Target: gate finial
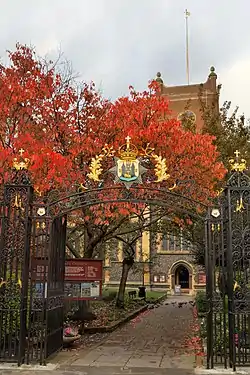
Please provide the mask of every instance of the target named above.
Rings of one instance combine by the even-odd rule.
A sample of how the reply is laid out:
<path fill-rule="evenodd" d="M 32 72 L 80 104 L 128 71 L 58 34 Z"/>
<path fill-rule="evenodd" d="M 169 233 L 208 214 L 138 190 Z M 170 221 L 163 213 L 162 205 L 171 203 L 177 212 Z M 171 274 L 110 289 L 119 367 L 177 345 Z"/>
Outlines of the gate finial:
<path fill-rule="evenodd" d="M 230 159 L 229 161 L 231 165 L 231 169 L 232 171 L 241 172 L 245 171 L 247 169 L 246 160 L 244 159 L 239 159 L 240 153 L 237 149 L 234 153 L 236 157 L 234 158 L 236 159 Z"/>
<path fill-rule="evenodd" d="M 24 170 L 28 169 L 28 167 L 30 163 L 30 159 L 26 158 L 23 157 L 23 152 L 24 154 L 25 150 L 21 148 L 19 151 L 20 155 L 19 161 L 17 157 L 16 156 L 13 160 L 13 165 L 14 169 L 19 170 Z"/>

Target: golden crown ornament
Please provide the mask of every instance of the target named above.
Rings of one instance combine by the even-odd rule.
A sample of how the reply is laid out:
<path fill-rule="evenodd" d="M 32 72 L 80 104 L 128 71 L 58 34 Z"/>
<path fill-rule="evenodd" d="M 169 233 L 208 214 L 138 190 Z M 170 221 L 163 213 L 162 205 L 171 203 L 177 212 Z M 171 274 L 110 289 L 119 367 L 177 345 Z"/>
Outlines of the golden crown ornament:
<path fill-rule="evenodd" d="M 13 161 L 13 165 L 14 169 L 19 170 L 27 170 L 29 166 L 30 162 L 30 159 L 26 158 L 23 157 L 23 153 L 26 151 L 23 149 L 21 149 L 19 150 L 20 156 L 19 158 L 14 158 Z"/>
<path fill-rule="evenodd" d="M 229 161 L 231 165 L 231 170 L 238 172 L 242 172 L 246 170 L 247 169 L 246 160 L 244 159 L 239 159 L 240 153 L 237 149 L 234 153 L 236 157 L 229 160 Z"/>

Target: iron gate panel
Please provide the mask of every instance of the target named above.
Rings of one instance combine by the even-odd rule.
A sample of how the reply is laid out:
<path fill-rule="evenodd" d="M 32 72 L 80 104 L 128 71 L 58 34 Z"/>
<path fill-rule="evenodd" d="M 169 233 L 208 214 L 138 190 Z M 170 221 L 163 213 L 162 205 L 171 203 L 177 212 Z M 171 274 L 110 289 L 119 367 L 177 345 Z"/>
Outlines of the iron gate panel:
<path fill-rule="evenodd" d="M 31 248 L 30 273 L 29 295 L 30 299 L 30 306 L 28 318 L 28 324 L 29 328 L 27 338 L 28 346 L 26 363 L 40 363 L 40 365 L 45 364 L 46 332 L 46 320 L 47 316 L 46 311 L 48 272 L 49 236 L 49 226 L 51 221 L 50 218 L 45 218 L 36 216 L 35 206 L 33 206 L 32 221 Z"/>
<path fill-rule="evenodd" d="M 228 274 L 230 286 L 228 296 L 229 331 L 231 346 L 231 353 L 233 364 L 241 366 L 250 364 L 250 274 L 250 205 L 250 196 L 249 181 L 245 179 L 238 179 L 238 186 L 230 186 L 227 192 L 228 196 L 228 250 L 231 255 L 231 261 L 228 268 Z M 247 185 L 244 186 L 247 181 Z"/>
<path fill-rule="evenodd" d="M 29 324 L 28 337 L 27 363 L 33 362 L 45 365 L 48 357 L 55 352 L 61 349 L 63 344 L 64 279 L 66 232 L 66 217 L 60 217 L 53 219 L 47 215 L 46 217 L 37 215 L 37 208 L 34 204 L 33 210 L 31 252 L 30 283 L 29 287 L 30 307 L 28 320 Z"/>
<path fill-rule="evenodd" d="M 30 250 L 31 226 L 30 213 L 33 191 L 31 186 L 23 185 L 6 185 L 4 191 L 4 200 L 1 206 L 0 228 L 1 232 L 0 275 L 0 361 L 16 361 L 19 365 L 24 362 L 27 345 L 26 339 L 27 329 L 27 314 L 29 306 L 28 299 L 29 266 Z"/>
<path fill-rule="evenodd" d="M 63 330 L 64 308 L 64 284 L 65 262 L 66 236 L 67 221 L 65 216 L 61 217 L 58 217 L 53 220 L 51 224 L 49 256 L 48 281 L 48 288 L 47 311 L 47 338 L 45 354 L 46 358 L 50 356 L 53 353 L 61 349 L 63 345 Z"/>
<path fill-rule="evenodd" d="M 219 217 L 215 217 L 209 212 L 206 224 L 206 260 L 208 309 L 207 320 L 207 368 L 213 368 L 215 364 L 222 364 L 226 367 L 231 366 L 235 372 L 237 366 L 250 365 L 250 179 L 242 171 L 236 170 L 232 174 L 220 200 Z"/>

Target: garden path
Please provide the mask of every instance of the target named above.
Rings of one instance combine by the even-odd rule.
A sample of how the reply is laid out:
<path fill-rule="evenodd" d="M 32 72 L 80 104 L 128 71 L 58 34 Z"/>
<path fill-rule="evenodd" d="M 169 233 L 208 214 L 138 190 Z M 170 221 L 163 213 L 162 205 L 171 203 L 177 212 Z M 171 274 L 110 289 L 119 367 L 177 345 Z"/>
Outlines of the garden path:
<path fill-rule="evenodd" d="M 194 373 L 194 358 L 193 351 L 188 350 L 186 344 L 186 340 L 190 333 L 190 326 L 192 322 L 192 311 L 191 298 L 187 296 L 180 296 L 176 297 L 171 297 L 160 306 L 156 308 L 148 310 L 121 328 L 112 333 L 100 344 L 86 353 L 85 351 L 79 351 L 77 359 L 63 369 L 65 371 L 72 371 L 79 374 L 94 375 L 131 374 L 166 375 L 170 374 L 175 375 L 188 375 Z"/>

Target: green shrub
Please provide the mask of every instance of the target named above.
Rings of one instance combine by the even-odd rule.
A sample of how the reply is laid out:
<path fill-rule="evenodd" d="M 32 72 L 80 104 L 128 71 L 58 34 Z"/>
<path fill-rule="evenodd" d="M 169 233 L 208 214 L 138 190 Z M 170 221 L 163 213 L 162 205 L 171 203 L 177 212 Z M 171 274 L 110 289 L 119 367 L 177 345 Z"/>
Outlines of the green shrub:
<path fill-rule="evenodd" d="M 116 299 L 117 293 L 117 291 L 115 290 L 109 290 L 111 291 L 107 291 L 109 292 L 103 296 L 103 300 L 109 302 L 107 301 L 112 301 Z"/>
<path fill-rule="evenodd" d="M 197 308 L 199 314 L 203 314 L 207 312 L 208 310 L 207 301 L 206 292 L 204 291 L 198 291 L 196 295 L 195 300 Z"/>

